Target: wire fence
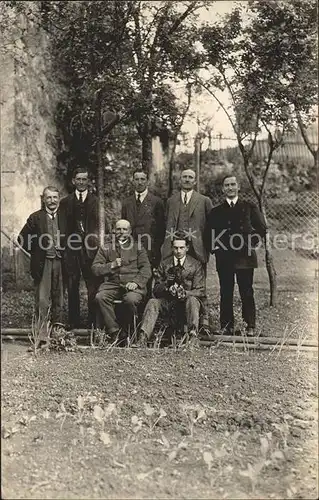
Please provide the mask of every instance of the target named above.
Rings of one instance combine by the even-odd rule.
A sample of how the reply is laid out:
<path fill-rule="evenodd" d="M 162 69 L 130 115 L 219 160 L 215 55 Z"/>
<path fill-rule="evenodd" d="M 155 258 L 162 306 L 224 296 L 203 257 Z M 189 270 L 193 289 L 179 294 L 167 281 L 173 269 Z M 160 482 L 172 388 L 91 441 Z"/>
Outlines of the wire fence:
<path fill-rule="evenodd" d="M 318 279 L 318 262 L 319 250 L 318 217 L 319 207 L 317 166 L 313 155 L 300 138 L 289 137 L 273 156 L 267 180 L 267 189 L 264 204 L 270 243 L 277 273 L 278 289 L 300 291 L 317 289 Z M 268 156 L 269 148 L 268 140 L 257 141 L 253 159 L 254 162 L 264 166 Z M 223 161 L 229 158 L 240 158 L 240 153 L 237 147 L 228 146 L 218 150 L 218 154 Z M 257 203 L 256 197 L 250 189 L 246 187 L 241 194 L 242 198 Z M 318 138 L 314 128 L 310 136 L 310 141 L 314 151 L 318 150 Z M 215 204 L 221 201 L 220 189 L 216 188 L 212 193 Z M 262 265 L 260 272 L 260 280 L 263 284 L 267 282 L 265 267 Z M 224 141 L 219 139 L 219 146 L 222 147 Z M 242 172 L 242 179 L 246 174 Z"/>

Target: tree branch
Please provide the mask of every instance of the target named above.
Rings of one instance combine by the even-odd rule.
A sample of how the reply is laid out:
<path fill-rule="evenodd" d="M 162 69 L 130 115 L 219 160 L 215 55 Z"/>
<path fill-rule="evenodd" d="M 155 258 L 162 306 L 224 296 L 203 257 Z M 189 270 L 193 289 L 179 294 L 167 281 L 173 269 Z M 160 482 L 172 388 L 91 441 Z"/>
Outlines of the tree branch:
<path fill-rule="evenodd" d="M 317 161 L 318 152 L 318 148 L 316 151 L 311 144 L 307 133 L 306 128 L 303 123 L 300 113 L 296 110 L 297 121 L 301 134 L 306 146 L 312 155 L 313 155 L 315 162 Z"/>

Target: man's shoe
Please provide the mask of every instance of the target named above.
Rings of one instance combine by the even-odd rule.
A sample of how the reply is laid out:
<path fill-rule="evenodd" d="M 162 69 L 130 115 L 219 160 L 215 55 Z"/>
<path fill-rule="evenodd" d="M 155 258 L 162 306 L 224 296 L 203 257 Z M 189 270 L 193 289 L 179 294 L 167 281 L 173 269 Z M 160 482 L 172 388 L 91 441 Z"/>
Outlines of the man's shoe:
<path fill-rule="evenodd" d="M 252 327 L 247 327 L 246 331 L 246 335 L 249 337 L 254 337 L 255 335 L 255 329 Z"/>
<path fill-rule="evenodd" d="M 196 329 L 191 329 L 189 333 L 189 343 L 191 347 L 195 347 L 198 348 L 199 346 L 199 341 L 198 334 Z"/>
<path fill-rule="evenodd" d="M 143 348 L 147 348 L 148 340 L 146 333 L 142 330 L 141 329 L 138 335 L 138 339 L 136 343 L 136 347 Z"/>

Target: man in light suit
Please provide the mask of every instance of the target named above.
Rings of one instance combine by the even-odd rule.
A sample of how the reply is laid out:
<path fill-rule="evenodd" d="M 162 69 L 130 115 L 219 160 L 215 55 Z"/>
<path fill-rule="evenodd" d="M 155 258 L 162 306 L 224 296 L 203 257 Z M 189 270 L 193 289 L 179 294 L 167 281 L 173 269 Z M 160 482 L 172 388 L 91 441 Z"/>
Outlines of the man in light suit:
<path fill-rule="evenodd" d="M 148 190 L 148 174 L 141 170 L 136 170 L 133 174 L 134 193 L 122 201 L 122 219 L 126 219 L 130 222 L 134 239 L 137 240 L 139 236 L 143 245 L 147 250 L 150 263 L 153 269 L 158 267 L 161 258 L 161 254 L 160 250 L 165 236 L 165 229 L 164 206 L 163 201 Z"/>
<path fill-rule="evenodd" d="M 168 199 L 166 213 L 166 234 L 162 250 L 162 258 L 164 259 L 173 254 L 171 242 L 175 231 L 182 231 L 188 236 L 189 242 L 189 247 L 188 254 L 198 260 L 202 264 L 205 276 L 208 261 L 210 255 L 204 243 L 204 234 L 208 216 L 212 208 L 212 203 L 210 199 L 194 190 L 196 182 L 196 173 L 191 169 L 187 169 L 182 171 L 180 180 L 181 190 Z M 203 327 L 208 331 L 208 320 L 206 308 L 207 299 L 203 299 L 204 306 L 201 321 Z"/>
<path fill-rule="evenodd" d="M 100 277 L 104 280 L 99 289 L 95 299 L 98 307 L 97 312 L 97 327 L 101 328 L 105 327 L 106 333 L 113 343 L 118 337 L 120 328 L 116 317 L 114 300 L 121 299 L 126 310 L 123 314 L 127 324 L 129 324 L 133 315 L 146 294 L 146 285 L 151 276 L 151 269 L 146 250 L 135 242 L 131 236 L 131 229 L 129 221 L 125 220 L 118 220 L 115 226 L 115 239 L 104 246 L 100 247 L 94 260 L 92 267 L 92 271 L 94 275 Z M 98 343 L 103 346 L 105 336 L 102 332 L 98 332 Z"/>
<path fill-rule="evenodd" d="M 184 231 L 190 240 L 189 251 L 188 253 L 202 263 L 205 273 L 207 264 L 209 257 L 209 253 L 205 247 L 203 238 L 208 215 L 212 208 L 212 203 L 209 198 L 195 191 L 196 177 L 195 172 L 190 169 L 182 171 L 180 180 L 181 190 L 168 199 L 166 213 L 166 234 L 162 250 L 162 258 L 164 259 L 172 254 L 172 249 L 171 242 L 175 231 Z"/>

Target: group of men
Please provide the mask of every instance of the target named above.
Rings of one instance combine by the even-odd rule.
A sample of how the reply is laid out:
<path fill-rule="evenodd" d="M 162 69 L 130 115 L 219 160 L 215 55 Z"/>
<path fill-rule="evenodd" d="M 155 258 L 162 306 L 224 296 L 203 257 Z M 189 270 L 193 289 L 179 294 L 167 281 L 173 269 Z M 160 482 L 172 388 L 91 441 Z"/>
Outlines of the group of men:
<path fill-rule="evenodd" d="M 122 201 L 121 219 L 117 221 L 113 232 L 106 228 L 107 239 L 99 242 L 98 198 L 89 191 L 89 173 L 84 167 L 74 170 L 72 181 L 74 192 L 61 200 L 58 189 L 50 185 L 44 189 L 42 209 L 30 215 L 18 238 L 20 245 L 31 254 L 31 272 L 36 288 L 36 309 L 39 323 L 46 324 L 49 317 L 54 327 L 63 325 L 64 287 L 68 293 L 68 324 L 71 329 L 79 327 L 80 317 L 79 285 L 81 273 L 86 284 L 88 299 L 88 327 L 93 326 L 100 334 L 100 342 L 105 342 L 105 334 L 112 344 L 127 330 L 120 327 L 116 311 L 116 301 L 121 301 L 123 316 L 128 324 L 139 309 L 141 318 L 137 341 L 144 346 L 151 339 L 159 314 L 165 311 L 174 316 L 179 311 L 185 315 L 190 338 L 196 339 L 201 325 L 208 328 L 206 289 L 207 264 L 210 254 L 215 254 L 220 286 L 220 320 L 221 332 L 232 334 L 234 330 L 233 297 L 235 278 L 238 284 L 242 305 L 242 315 L 246 325 L 247 335 L 254 335 L 256 312 L 253 289 L 253 274 L 257 264 L 255 248 L 265 235 L 266 227 L 263 216 L 255 205 L 238 198 L 239 185 L 235 175 L 228 175 L 221 181 L 225 199 L 223 203 L 213 208 L 211 199 L 195 191 L 196 175 L 192 169 L 183 170 L 180 177 L 180 190 L 168 199 L 165 208 L 162 200 L 148 190 L 148 174 L 139 169 L 133 173 L 134 193 Z M 46 330 L 40 341 L 47 341 Z"/>

